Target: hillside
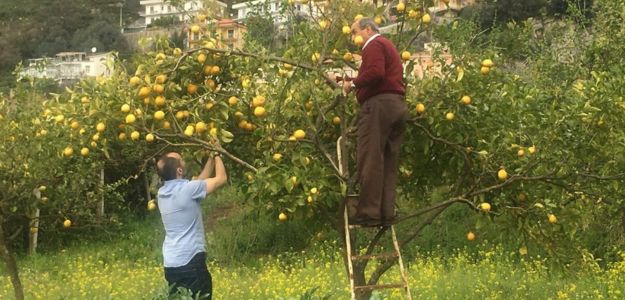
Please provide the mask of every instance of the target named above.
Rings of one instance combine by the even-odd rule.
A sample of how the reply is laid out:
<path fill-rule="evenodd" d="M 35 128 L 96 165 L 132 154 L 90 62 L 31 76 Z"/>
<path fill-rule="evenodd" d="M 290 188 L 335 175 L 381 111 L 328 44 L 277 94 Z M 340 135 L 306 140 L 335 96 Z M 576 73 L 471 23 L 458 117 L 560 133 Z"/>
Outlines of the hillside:
<path fill-rule="evenodd" d="M 130 22 L 138 17 L 139 0 L 26 0 L 22 1 L 6 0 L 0 0 L 0 88 L 4 88 L 11 83 L 7 77 L 19 61 L 30 58 L 45 56 L 51 56 L 59 52 L 72 50 L 83 51 L 86 46 L 81 36 L 90 35 L 97 39 L 103 39 L 107 38 L 117 40 L 121 36 L 119 28 L 119 3 L 123 3 L 122 11 L 124 24 Z M 99 50 L 110 50 L 103 42 L 104 48 Z"/>

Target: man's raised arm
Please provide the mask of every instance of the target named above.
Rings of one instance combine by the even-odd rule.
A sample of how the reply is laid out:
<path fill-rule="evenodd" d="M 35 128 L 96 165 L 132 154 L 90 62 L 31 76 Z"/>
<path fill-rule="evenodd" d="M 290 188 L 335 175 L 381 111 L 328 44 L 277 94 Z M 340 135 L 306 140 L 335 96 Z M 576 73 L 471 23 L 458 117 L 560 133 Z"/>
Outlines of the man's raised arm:
<path fill-rule="evenodd" d="M 214 159 L 214 163 L 215 175 L 214 177 L 205 179 L 206 183 L 206 187 L 207 195 L 211 193 L 222 186 L 227 182 L 227 175 L 226 170 L 221 157 L 217 155 Z M 207 161 L 207 166 L 209 163 Z"/>

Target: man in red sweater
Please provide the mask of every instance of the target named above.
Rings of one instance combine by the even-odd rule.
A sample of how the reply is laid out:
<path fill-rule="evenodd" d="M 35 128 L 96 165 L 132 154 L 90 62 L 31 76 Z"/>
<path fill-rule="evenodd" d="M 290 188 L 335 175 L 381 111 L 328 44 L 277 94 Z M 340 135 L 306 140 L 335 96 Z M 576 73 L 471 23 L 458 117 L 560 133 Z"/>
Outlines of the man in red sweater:
<path fill-rule="evenodd" d="M 403 68 L 400 56 L 394 45 L 387 39 L 379 34 L 379 29 L 373 20 L 369 18 L 362 18 L 351 26 L 352 37 L 361 36 L 365 42 L 362 48 L 362 62 L 358 72 L 358 76 L 352 81 L 343 81 L 343 91 L 347 94 L 355 88 L 357 99 L 360 105 L 360 111 L 358 123 L 357 161 L 358 177 L 360 184 L 360 195 L 356 215 L 349 223 L 370 226 L 388 225 L 394 223 L 397 173 L 400 147 L 406 121 L 409 115 L 407 106 L 404 101 L 405 86 L 403 80 Z"/>

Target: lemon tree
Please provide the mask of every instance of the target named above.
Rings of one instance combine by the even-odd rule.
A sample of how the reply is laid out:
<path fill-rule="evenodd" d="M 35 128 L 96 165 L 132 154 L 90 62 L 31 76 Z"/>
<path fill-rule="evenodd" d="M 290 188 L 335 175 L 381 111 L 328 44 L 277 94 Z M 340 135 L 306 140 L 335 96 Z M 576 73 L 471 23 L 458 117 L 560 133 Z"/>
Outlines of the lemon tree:
<path fill-rule="evenodd" d="M 208 37 L 194 49 L 181 50 L 162 40 L 155 43 L 153 49 L 133 58 L 131 73 L 121 64 L 116 65 L 110 78 L 84 81 L 51 102 L 48 118 L 79 132 L 56 144 L 55 149 L 71 157 L 87 152 L 108 160 L 140 165 L 130 173 L 139 175 L 158 154 L 175 150 L 199 160 L 207 150 L 220 152 L 228 159 L 230 177 L 242 180 L 240 187 L 260 213 L 279 222 L 309 219 L 334 221 L 345 194 L 357 191 L 354 174 L 354 130 L 357 106 L 353 96 L 343 97 L 335 78 L 352 74 L 362 40 L 352 39 L 346 27 L 362 16 L 370 16 L 382 26 L 391 25 L 395 32 L 390 35 L 404 59 L 407 88 L 406 102 L 412 108 L 400 165 L 401 178 L 398 189 L 402 199 L 412 199 L 400 223 L 402 245 L 415 240 L 421 230 L 452 205 L 463 204 L 469 214 L 479 214 L 474 229 L 467 234 L 467 240 L 479 239 L 482 224 L 495 221 L 503 236 L 516 236 L 523 256 L 537 247 L 564 262 L 582 251 L 579 238 L 580 224 L 596 224 L 601 211 L 620 217 L 619 201 L 623 158 L 618 150 L 624 135 L 621 124 L 623 73 L 621 65 L 623 35 L 617 27 L 622 5 L 597 0 L 596 15 L 604 16 L 591 31 L 576 31 L 574 22 L 563 21 L 546 29 L 535 39 L 535 22 L 513 23 L 485 34 L 474 22 L 459 19 L 439 26 L 424 9 L 427 3 L 407 1 L 378 9 L 364 5 L 355 7 L 349 1 L 307 2 L 308 7 L 324 9 L 309 22 L 298 22 L 294 2 L 287 2 L 283 8 L 291 32 L 281 51 L 273 54 L 260 47 L 241 51 L 222 48 L 218 39 Z M 380 263 L 370 277 L 365 279 L 366 262 L 354 266 L 356 284 L 375 284 L 393 262 Z M 421 39 L 430 40 L 432 61 L 411 59 Z M 208 30 L 200 21 L 189 26 L 192 30 Z M 342 149 L 343 157 L 337 158 L 336 147 Z M 367 299 L 370 293 L 361 293 L 358 298 Z M 423 79 L 414 73 L 423 69 Z"/>

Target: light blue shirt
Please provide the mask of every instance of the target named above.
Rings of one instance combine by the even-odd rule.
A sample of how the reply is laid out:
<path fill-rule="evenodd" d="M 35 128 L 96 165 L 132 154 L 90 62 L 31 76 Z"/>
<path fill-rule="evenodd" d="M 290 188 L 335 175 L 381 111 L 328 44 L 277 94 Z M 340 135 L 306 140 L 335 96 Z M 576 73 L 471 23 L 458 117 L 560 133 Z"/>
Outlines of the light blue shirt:
<path fill-rule="evenodd" d="M 200 204 L 200 201 L 206 197 L 206 182 L 203 180 L 195 180 L 191 181 L 184 179 L 167 180 L 164 184 L 158 191 L 158 206 L 166 233 L 162 248 L 165 267 L 179 267 L 185 265 L 192 259 L 195 254 L 206 251 L 205 246 L 205 235 Z"/>

